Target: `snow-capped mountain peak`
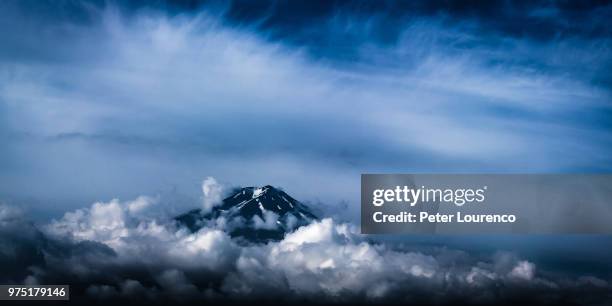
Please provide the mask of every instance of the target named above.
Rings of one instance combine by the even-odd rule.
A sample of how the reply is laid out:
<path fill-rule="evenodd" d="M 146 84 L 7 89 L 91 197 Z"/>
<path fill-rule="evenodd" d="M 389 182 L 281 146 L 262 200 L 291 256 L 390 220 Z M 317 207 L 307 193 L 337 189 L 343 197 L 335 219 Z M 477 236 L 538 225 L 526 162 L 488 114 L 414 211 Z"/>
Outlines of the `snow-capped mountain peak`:
<path fill-rule="evenodd" d="M 178 223 L 188 227 L 191 231 L 196 231 L 204 226 L 209 225 L 219 218 L 224 218 L 226 226 L 224 229 L 231 235 L 235 237 L 240 237 L 250 241 L 262 241 L 282 239 L 286 233 L 292 231 L 300 226 L 308 224 L 317 218 L 308 207 L 293 198 L 283 191 L 272 186 L 268 185 L 261 187 L 247 187 L 236 189 L 208 214 L 198 209 L 176 217 Z"/>

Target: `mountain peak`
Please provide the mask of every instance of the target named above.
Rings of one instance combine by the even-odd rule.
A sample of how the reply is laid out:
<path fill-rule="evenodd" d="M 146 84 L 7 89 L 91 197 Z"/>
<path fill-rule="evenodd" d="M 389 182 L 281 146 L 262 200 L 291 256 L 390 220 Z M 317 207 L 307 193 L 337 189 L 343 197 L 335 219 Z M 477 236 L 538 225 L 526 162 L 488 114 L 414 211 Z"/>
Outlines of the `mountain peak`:
<path fill-rule="evenodd" d="M 300 226 L 308 224 L 317 219 L 307 206 L 296 200 L 282 190 L 269 185 L 261 187 L 245 187 L 236 189 L 210 212 L 206 213 L 201 210 L 195 210 L 174 218 L 181 224 L 185 225 L 192 231 L 196 231 L 222 217 L 227 225 L 226 231 L 232 236 L 243 238 L 249 241 L 258 241 L 279 240 L 283 238 L 285 234 L 292 231 Z"/>

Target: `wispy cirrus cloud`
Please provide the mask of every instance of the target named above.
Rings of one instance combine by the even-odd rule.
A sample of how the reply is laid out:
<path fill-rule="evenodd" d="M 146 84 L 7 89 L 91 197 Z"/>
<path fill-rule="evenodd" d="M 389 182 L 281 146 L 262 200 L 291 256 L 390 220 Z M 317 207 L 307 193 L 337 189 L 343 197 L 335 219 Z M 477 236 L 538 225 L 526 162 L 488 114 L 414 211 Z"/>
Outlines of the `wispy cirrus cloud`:
<path fill-rule="evenodd" d="M 318 39 L 296 41 L 279 34 L 282 26 L 250 21 L 242 24 L 233 19 L 232 8 L 192 10 L 173 14 L 161 9 L 89 4 L 64 7 L 77 12 L 70 19 L 62 14 L 29 13 L 22 4 L 6 3 L 2 44 L 9 47 L 2 53 L 1 129 L 6 145 L 1 150 L 3 194 L 20 197 L 68 199 L 96 199 L 158 192 L 173 185 L 194 191 L 203 173 L 234 184 L 273 184 L 292 189 L 299 199 L 354 202 L 359 172 L 483 172 L 527 172 L 608 171 L 611 140 L 606 116 L 610 111 L 610 92 L 600 71 L 610 65 L 609 37 L 592 34 L 588 27 L 565 30 L 570 34 L 551 39 L 537 39 L 537 31 L 522 38 L 500 24 L 486 30 L 487 19 L 459 18 L 464 13 L 452 11 L 439 16 L 426 13 L 393 18 L 393 40 L 380 40 L 384 13 L 365 15 L 348 10 L 324 13 L 317 24 L 306 22 L 294 31 L 296 38 L 307 37 L 308 28 Z M 317 53 L 324 36 L 330 47 Z M 596 8 L 591 15 L 605 16 L 605 8 Z M 350 56 L 342 58 L 342 45 L 350 49 Z M 594 17 L 591 29 L 599 29 L 600 19 Z M 542 23 L 557 22 L 541 13 Z M 277 20 L 272 11 L 263 20 Z M 42 14 L 38 19 L 24 18 L 29 14 Z M 549 12 L 564 17 L 562 8 Z"/>

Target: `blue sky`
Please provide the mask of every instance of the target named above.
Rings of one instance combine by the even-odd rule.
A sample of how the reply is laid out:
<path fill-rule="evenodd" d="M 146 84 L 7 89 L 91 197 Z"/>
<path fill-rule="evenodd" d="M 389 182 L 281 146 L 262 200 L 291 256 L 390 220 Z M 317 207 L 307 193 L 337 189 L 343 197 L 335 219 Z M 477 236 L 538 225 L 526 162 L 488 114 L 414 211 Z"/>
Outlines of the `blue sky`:
<path fill-rule="evenodd" d="M 524 3 L 488 2 L 476 5 L 402 2 L 234 2 L 228 3 L 206 2 L 78 2 L 10 1 L 1 3 L 0 58 L 0 133 L 3 143 L 0 152 L 0 194 L 6 202 L 25 203 L 51 215 L 97 200 L 132 198 L 142 194 L 180 194 L 197 198 L 201 181 L 209 175 L 228 185 L 279 185 L 300 200 L 332 204 L 347 201 L 357 210 L 360 172 L 607 172 L 611 170 L 610 71 L 612 64 L 609 23 L 612 7 L 596 3 L 534 2 Z"/>

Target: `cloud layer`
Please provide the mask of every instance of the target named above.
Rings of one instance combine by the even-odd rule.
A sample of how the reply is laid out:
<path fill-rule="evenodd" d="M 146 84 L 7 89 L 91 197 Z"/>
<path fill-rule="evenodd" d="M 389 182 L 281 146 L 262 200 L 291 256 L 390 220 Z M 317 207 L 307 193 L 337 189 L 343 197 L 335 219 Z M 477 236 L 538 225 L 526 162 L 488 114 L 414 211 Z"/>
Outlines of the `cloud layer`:
<path fill-rule="evenodd" d="M 210 300 L 218 303 L 260 300 L 283 302 L 375 303 L 380 302 L 432 304 L 444 304 L 456 302 L 475 304 L 532 303 L 553 304 L 569 302 L 592 305 L 609 301 L 612 287 L 609 280 L 589 274 L 573 275 L 558 271 L 541 270 L 535 263 L 509 252 L 479 254 L 445 248 L 429 248 L 415 244 L 410 251 L 393 244 L 377 242 L 361 235 L 355 227 L 347 223 L 337 223 L 328 218 L 297 229 L 280 241 L 263 244 L 246 244 L 232 239 L 214 222 L 194 233 L 176 223 L 172 217 L 159 213 L 160 199 L 143 196 L 127 203 L 116 200 L 95 203 L 89 207 L 66 213 L 63 217 L 44 225 L 36 226 L 26 220 L 22 212 L 10 206 L 0 205 L 0 266 L 3 271 L 0 282 L 7 284 L 36 284 L 61 283 L 73 284 L 72 299 L 78 301 L 96 300 L 133 299 L 143 302 Z"/>

